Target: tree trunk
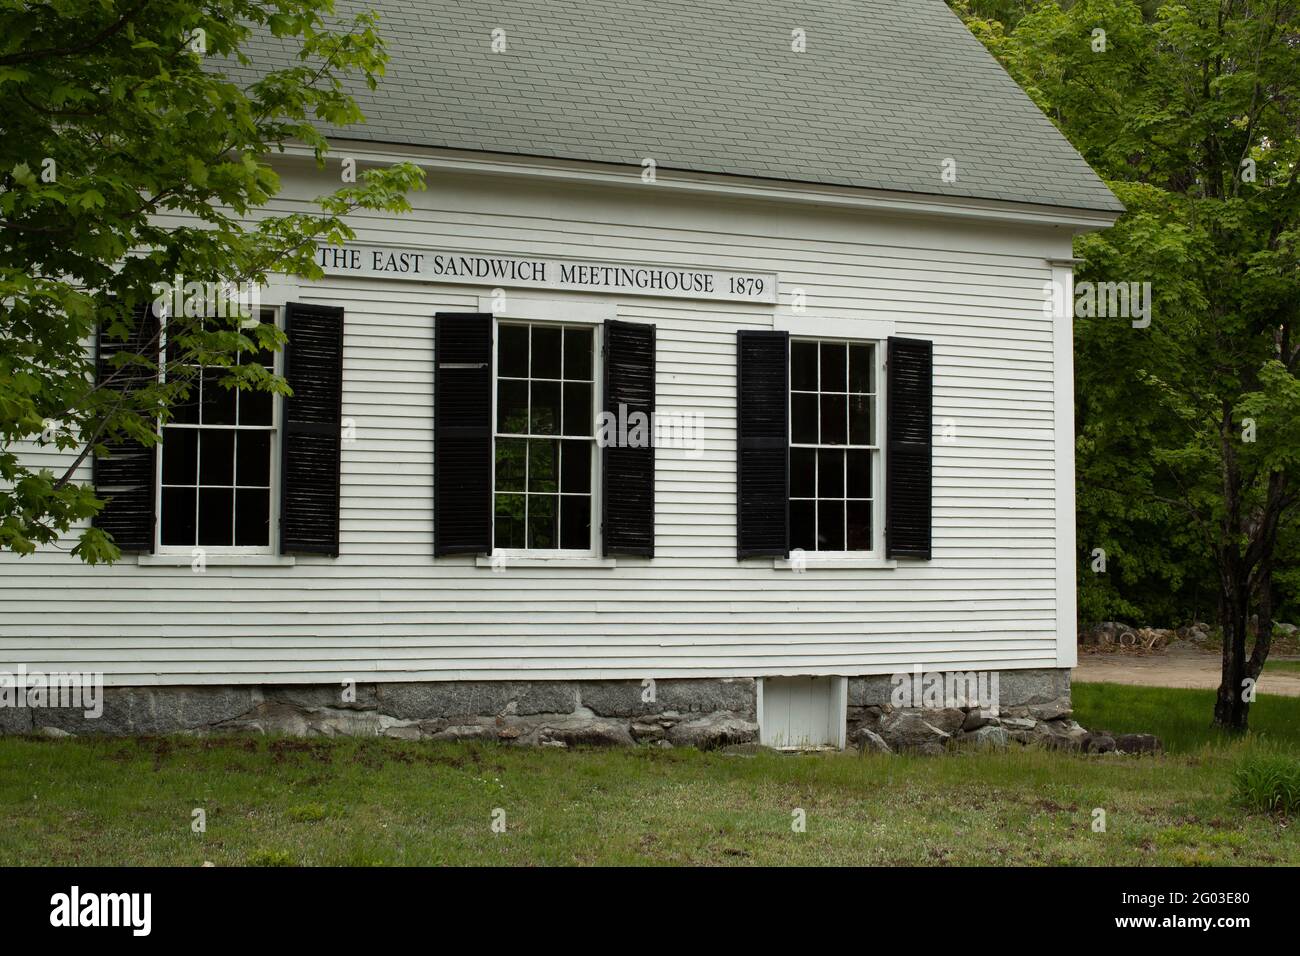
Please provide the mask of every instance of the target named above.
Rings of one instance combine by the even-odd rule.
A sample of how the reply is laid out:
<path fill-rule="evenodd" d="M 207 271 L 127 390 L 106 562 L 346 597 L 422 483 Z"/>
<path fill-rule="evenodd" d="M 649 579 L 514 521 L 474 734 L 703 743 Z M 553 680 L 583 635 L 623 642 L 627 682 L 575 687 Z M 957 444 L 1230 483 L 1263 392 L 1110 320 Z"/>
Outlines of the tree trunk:
<path fill-rule="evenodd" d="M 1223 592 L 1221 596 L 1221 625 L 1223 629 L 1222 675 L 1214 710 L 1214 725 L 1235 732 L 1243 732 L 1247 730 L 1249 704 L 1244 695 L 1243 681 L 1247 675 L 1245 643 L 1248 619 L 1248 589 L 1241 583 L 1234 567 L 1226 570 Z"/>
<path fill-rule="evenodd" d="M 1258 623 L 1251 655 L 1245 666 L 1246 677 L 1251 680 L 1253 686 L 1257 685 L 1270 649 L 1273 626 L 1273 613 L 1274 605 L 1271 576 L 1271 556 L 1261 570 L 1256 601 L 1258 609 Z"/>

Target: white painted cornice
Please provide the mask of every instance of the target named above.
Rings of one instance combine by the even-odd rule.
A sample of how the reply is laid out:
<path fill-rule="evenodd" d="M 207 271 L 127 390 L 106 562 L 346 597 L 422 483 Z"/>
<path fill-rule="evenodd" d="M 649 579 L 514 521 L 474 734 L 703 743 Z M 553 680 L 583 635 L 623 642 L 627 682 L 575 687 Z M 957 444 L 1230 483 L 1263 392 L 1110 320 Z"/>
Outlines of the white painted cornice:
<path fill-rule="evenodd" d="M 680 171 L 658 167 L 654 187 L 680 192 L 776 202 L 789 202 L 867 210 L 890 214 L 933 217 L 938 216 L 1016 224 L 1067 227 L 1077 234 L 1107 228 L 1119 217 L 1119 213 L 960 197 L 952 197 Z M 571 160 L 463 151 L 335 139 L 331 147 L 336 155 L 346 155 L 363 164 L 386 165 L 405 160 L 428 170 L 471 175 L 501 176 L 548 181 L 645 188 L 640 168 Z M 313 158 L 312 149 L 305 145 L 286 145 L 284 155 L 301 159 Z"/>

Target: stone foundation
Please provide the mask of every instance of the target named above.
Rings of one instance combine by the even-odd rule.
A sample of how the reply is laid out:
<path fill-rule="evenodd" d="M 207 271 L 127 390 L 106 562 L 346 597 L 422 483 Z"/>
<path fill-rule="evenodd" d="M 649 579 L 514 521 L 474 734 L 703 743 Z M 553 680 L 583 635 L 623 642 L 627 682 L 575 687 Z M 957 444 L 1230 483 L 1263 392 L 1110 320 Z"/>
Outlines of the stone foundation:
<path fill-rule="evenodd" d="M 256 733 L 301 736 L 385 736 L 405 739 L 479 740 L 538 746 L 617 745 L 691 746 L 706 749 L 757 742 L 756 679 L 667 679 L 654 682 L 653 695 L 638 681 L 494 681 L 383 683 L 336 685 L 105 687 L 102 716 L 88 720 L 79 709 L 0 708 L 0 733 L 56 736 Z M 890 702 L 897 682 L 890 674 L 848 679 L 847 730 L 850 745 L 876 751 L 938 753 L 954 745 L 990 747 L 1038 743 L 1054 747 L 1085 748 L 1086 732 L 1072 720 L 1068 669 L 1000 671 L 997 715 L 984 714 L 978 706 L 899 707 Z"/>
<path fill-rule="evenodd" d="M 998 694 L 996 714 L 983 710 L 978 704 L 935 707 L 895 707 L 896 679 L 890 674 L 848 679 L 847 737 L 850 743 L 869 751 L 939 753 L 953 746 L 1000 748 L 1015 744 L 1040 744 L 1054 748 L 1080 749 L 1088 733 L 1072 719 L 1069 669 L 1041 669 L 998 671 Z"/>
<path fill-rule="evenodd" d="M 640 681 L 439 682 L 356 684 L 347 694 L 341 685 L 105 687 L 103 714 L 94 720 L 73 709 L 0 709 L 0 732 L 44 734 L 48 736 L 254 733 L 306 736 L 356 735 L 439 740 L 490 740 L 514 744 L 565 747 L 572 745 L 620 745 L 693 746 L 706 749 L 757 741 L 756 684 L 753 679 L 686 679 L 655 681 L 653 702 Z"/>

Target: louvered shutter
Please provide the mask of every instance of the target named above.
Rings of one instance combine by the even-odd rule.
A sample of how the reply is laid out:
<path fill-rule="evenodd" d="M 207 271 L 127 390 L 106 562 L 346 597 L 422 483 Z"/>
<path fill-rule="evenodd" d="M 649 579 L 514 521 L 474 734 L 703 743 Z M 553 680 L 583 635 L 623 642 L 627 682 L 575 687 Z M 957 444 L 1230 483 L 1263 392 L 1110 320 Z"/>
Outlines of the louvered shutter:
<path fill-rule="evenodd" d="M 788 418 L 789 336 L 785 331 L 738 331 L 738 461 L 737 465 L 738 495 L 737 537 L 739 557 L 765 556 L 788 556 L 788 486 L 789 423 Z"/>
<path fill-rule="evenodd" d="M 123 552 L 153 552 L 156 509 L 156 445 L 147 447 L 129 437 L 106 443 L 109 457 L 94 457 L 93 480 L 96 496 L 107 502 L 93 520 L 94 526 L 110 534 Z M 97 385 L 113 391 L 130 392 L 156 381 L 157 365 L 151 370 L 130 365 L 114 368 L 110 359 L 119 352 L 152 353 L 147 356 L 156 363 L 159 357 L 160 323 L 151 306 L 140 306 L 134 313 L 132 331 L 125 342 L 108 339 L 104 327 L 99 328 L 96 357 Z"/>
<path fill-rule="evenodd" d="M 892 337 L 888 339 L 886 429 L 886 541 L 888 557 L 931 558 L 932 522 L 932 413 L 933 350 L 931 341 Z"/>
<path fill-rule="evenodd" d="M 435 352 L 434 555 L 489 553 L 492 547 L 493 394 L 492 316 L 488 314 L 438 314 L 435 319 Z"/>
<path fill-rule="evenodd" d="M 645 417 L 646 443 L 640 447 L 608 446 L 604 448 L 602 473 L 603 551 L 606 556 L 616 554 L 654 556 L 655 450 L 653 446 L 653 424 L 655 408 L 655 326 L 610 320 L 604 323 L 604 408 L 619 421 L 633 422 L 632 416 L 640 411 Z"/>
<path fill-rule="evenodd" d="M 282 429 L 280 544 L 282 553 L 339 555 L 339 524 L 342 376 L 344 309 L 310 304 L 288 303 L 286 310 L 287 343 L 284 349 L 284 376 L 294 393 L 285 399 Z"/>

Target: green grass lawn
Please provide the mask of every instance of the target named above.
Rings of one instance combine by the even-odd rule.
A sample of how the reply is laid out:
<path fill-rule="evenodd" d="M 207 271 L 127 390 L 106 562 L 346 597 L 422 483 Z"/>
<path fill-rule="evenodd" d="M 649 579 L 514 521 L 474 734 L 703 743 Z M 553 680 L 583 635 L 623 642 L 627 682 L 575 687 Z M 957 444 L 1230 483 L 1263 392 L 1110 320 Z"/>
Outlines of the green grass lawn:
<path fill-rule="evenodd" d="M 1267 674 L 1270 670 L 1279 671 L 1295 672 L 1300 671 L 1300 660 L 1270 660 L 1265 662 L 1263 673 Z"/>
<path fill-rule="evenodd" d="M 1300 864 L 1300 836 L 1285 818 L 1246 813 L 1233 803 L 1230 771 L 1251 752 L 1300 752 L 1300 700 L 1263 699 L 1251 716 L 1268 737 L 1224 743 L 1208 734 L 1208 696 L 1195 692 L 1078 684 L 1079 718 L 1113 730 L 1153 730 L 1168 736 L 1176 752 L 1161 758 L 1089 757 L 1033 750 L 937 757 L 730 755 L 679 750 L 563 751 L 371 739 L 188 738 L 72 740 L 0 739 L 0 864 L 477 864 Z M 206 833 L 191 832 L 192 811 L 206 810 Z M 1093 808 L 1106 810 L 1106 833 L 1092 832 Z M 806 811 L 806 832 L 792 832 L 792 813 Z M 493 833 L 493 811 L 504 810 L 505 833 Z"/>
<path fill-rule="evenodd" d="M 1171 753 L 1188 753 L 1206 745 L 1232 743 L 1232 738 L 1210 727 L 1216 691 L 1132 686 L 1098 683 L 1075 683 L 1071 690 L 1076 719 L 1088 729 L 1106 729 L 1117 733 L 1144 732 L 1157 734 Z M 1251 739 L 1293 749 L 1300 755 L 1300 698 L 1262 694 L 1250 709 Z M 1266 671 L 1276 664 L 1267 662 Z"/>

